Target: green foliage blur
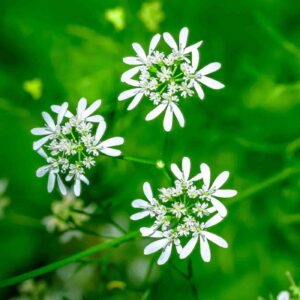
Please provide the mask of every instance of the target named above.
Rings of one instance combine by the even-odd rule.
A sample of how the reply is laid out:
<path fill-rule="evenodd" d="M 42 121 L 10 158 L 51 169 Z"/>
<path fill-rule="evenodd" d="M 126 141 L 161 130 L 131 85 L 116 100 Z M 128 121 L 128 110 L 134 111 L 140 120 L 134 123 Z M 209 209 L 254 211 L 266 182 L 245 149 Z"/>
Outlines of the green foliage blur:
<path fill-rule="evenodd" d="M 165 160 L 168 165 L 172 162 L 180 163 L 184 154 L 191 158 L 194 172 L 198 171 L 199 164 L 204 161 L 211 166 L 214 176 L 224 170 L 230 170 L 231 176 L 227 186 L 238 190 L 241 198 L 229 205 L 229 216 L 214 230 L 227 240 L 230 246 L 227 250 L 212 246 L 212 262 L 207 264 L 201 260 L 198 249 L 193 252 L 193 281 L 196 285 L 201 299 L 210 300 L 256 299 L 287 288 L 285 273 L 288 269 L 296 278 L 300 278 L 300 172 L 284 172 L 290 168 L 300 168 L 300 5 L 298 0 L 253 0 L 249 1 L 193 0 L 178 1 L 96 0 L 39 1 L 35 0 L 0 0 L 0 177 L 9 180 L 6 196 L 11 200 L 0 223 L 0 280 L 13 276 L 68 256 L 100 242 L 99 238 L 87 236 L 81 240 L 62 245 L 55 234 L 49 234 L 41 224 L 41 219 L 50 214 L 51 203 L 60 197 L 58 193 L 48 194 L 46 190 L 46 178 L 36 178 L 35 171 L 44 162 L 32 149 L 33 138 L 29 129 L 42 125 L 41 112 L 49 110 L 50 105 L 69 101 L 74 109 L 79 98 L 84 96 L 91 102 L 100 98 L 104 101 L 100 111 L 107 120 L 110 135 L 124 136 L 126 141 L 122 149 L 124 154 L 156 160 L 162 151 L 165 135 L 162 129 L 162 117 L 150 122 L 143 121 L 151 106 L 141 105 L 131 112 L 126 111 L 127 101 L 117 103 L 117 95 L 128 87 L 120 82 L 120 76 L 128 67 L 122 63 L 122 58 L 133 53 L 131 43 L 136 41 L 147 47 L 154 32 L 168 31 L 177 36 L 182 27 L 187 26 L 190 30 L 189 42 L 204 41 L 200 49 L 202 66 L 214 61 L 222 62 L 222 69 L 213 76 L 227 86 L 219 91 L 205 89 L 206 97 L 202 103 L 196 96 L 183 104 L 186 126 L 183 130 L 176 125 L 170 136 Z M 146 272 L 141 268 L 153 259 L 142 255 L 146 239 L 140 239 L 99 254 L 92 266 L 97 268 L 83 299 L 194 299 L 188 282 L 176 272 L 174 267 L 186 272 L 188 260 L 181 261 L 174 256 L 170 262 L 161 267 L 155 266 L 151 280 L 145 285 L 142 280 Z M 142 197 L 142 183 L 147 180 L 156 188 L 164 185 L 165 179 L 161 171 L 149 166 L 103 157 L 90 177 L 91 185 L 84 188 L 82 196 L 86 203 L 106 204 L 107 213 L 122 221 L 131 230 L 139 229 L 140 222 L 129 222 L 127 217 L 134 212 L 130 204 L 133 199 Z M 18 294 L 16 287 L 0 289 L 0 299 L 9 299 Z M 47 285 L 56 284 L 51 273 L 37 280 L 45 280 Z M 106 221 L 100 218 L 89 227 L 105 226 Z M 252 193 L 242 197 L 245 191 Z"/>

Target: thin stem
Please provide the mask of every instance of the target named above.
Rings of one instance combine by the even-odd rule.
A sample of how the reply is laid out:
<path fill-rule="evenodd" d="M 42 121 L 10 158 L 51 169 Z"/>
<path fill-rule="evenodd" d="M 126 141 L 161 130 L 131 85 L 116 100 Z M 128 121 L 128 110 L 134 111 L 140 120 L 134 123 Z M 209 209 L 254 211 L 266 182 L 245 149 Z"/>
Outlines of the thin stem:
<path fill-rule="evenodd" d="M 188 264 L 188 273 L 189 281 L 193 294 L 196 300 L 197 298 L 198 300 L 198 291 L 196 286 L 193 282 L 193 274 L 192 261 L 193 260 L 189 259 Z"/>
<path fill-rule="evenodd" d="M 17 284 L 24 281 L 35 277 L 40 276 L 55 270 L 86 257 L 90 256 L 104 250 L 112 248 L 120 245 L 131 240 L 133 240 L 137 237 L 139 233 L 138 231 L 134 231 L 117 238 L 111 240 L 97 245 L 77 253 L 66 258 L 28 272 L 22 274 L 11 278 L 0 281 L 0 288 L 1 288 Z"/>
<path fill-rule="evenodd" d="M 123 160 L 130 161 L 143 164 L 152 165 L 156 166 L 156 161 L 148 160 L 149 159 L 140 158 L 129 156 L 122 155 L 120 156 L 114 157 L 121 160 Z"/>

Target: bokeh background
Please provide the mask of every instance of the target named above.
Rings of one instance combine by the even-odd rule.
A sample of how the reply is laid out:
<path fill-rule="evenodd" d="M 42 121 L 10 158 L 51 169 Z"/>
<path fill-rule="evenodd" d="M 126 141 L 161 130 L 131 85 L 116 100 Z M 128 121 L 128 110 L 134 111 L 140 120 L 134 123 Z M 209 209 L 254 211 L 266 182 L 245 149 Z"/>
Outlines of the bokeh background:
<path fill-rule="evenodd" d="M 210 264 L 203 263 L 197 250 L 192 257 L 194 274 L 192 279 L 198 289 L 201 299 L 254 299 L 288 288 L 288 283 L 284 273 L 288 270 L 299 280 L 300 250 L 300 181 L 299 177 L 300 129 L 300 8 L 298 0 L 280 0 L 222 1 L 200 0 L 171 1 L 129 0 L 110 1 L 82 0 L 46 1 L 0 0 L 0 178 L 8 180 L 8 187 L 1 197 L 3 214 L 0 223 L 0 280 L 13 276 L 68 256 L 102 241 L 102 239 L 87 235 L 80 239 L 62 245 L 57 234 L 48 233 L 40 221 L 50 213 L 51 202 L 61 199 L 58 193 L 48 194 L 46 190 L 46 179 L 36 179 L 35 170 L 44 162 L 32 149 L 33 138 L 30 129 L 41 125 L 41 111 L 48 110 L 50 105 L 68 100 L 74 108 L 79 98 L 85 96 L 91 102 L 99 98 L 103 100 L 101 111 L 109 125 L 108 135 L 120 135 L 126 137 L 123 154 L 159 160 L 164 142 L 161 117 L 147 124 L 143 119 L 152 106 L 141 105 L 131 112 L 126 111 L 127 103 L 118 103 L 116 96 L 127 87 L 120 82 L 120 76 L 127 67 L 122 62 L 122 57 L 132 54 L 131 43 L 137 40 L 146 48 L 153 33 L 168 31 L 177 36 L 181 27 L 188 26 L 190 30 L 189 42 L 204 40 L 201 50 L 201 66 L 214 61 L 222 62 L 222 69 L 213 76 L 227 86 L 219 92 L 205 89 L 206 97 L 202 103 L 196 97 L 185 102 L 183 108 L 187 126 L 183 130 L 176 125 L 170 136 L 165 161 L 179 163 L 184 155 L 191 157 L 195 173 L 201 161 L 208 163 L 216 176 L 221 170 L 230 170 L 231 176 L 227 186 L 239 190 L 239 199 L 228 201 L 229 216 L 214 230 L 229 242 L 230 248 L 226 250 L 212 246 L 213 258 Z M 46 289 L 67 289 L 71 299 L 194 299 L 189 284 L 174 268 L 185 271 L 189 262 L 178 260 L 174 255 L 171 262 L 162 267 L 154 266 L 151 276 L 145 281 L 147 267 L 153 258 L 143 256 L 142 251 L 146 241 L 137 240 L 100 254 L 88 263 L 79 263 L 36 279 L 36 285 L 46 285 Z M 90 176 L 92 185 L 84 188 L 82 196 L 86 204 L 95 203 L 130 230 L 136 230 L 140 224 L 128 222 L 128 217 L 133 211 L 130 205 L 131 200 L 142 195 L 142 183 L 149 179 L 157 189 L 165 183 L 163 173 L 152 166 L 141 165 L 103 157 Z M 100 217 L 87 225 L 94 230 L 112 230 L 105 219 Z M 16 286 L 0 290 L 0 299 L 9 299 L 20 294 Z M 31 299 L 45 299 L 39 296 Z"/>

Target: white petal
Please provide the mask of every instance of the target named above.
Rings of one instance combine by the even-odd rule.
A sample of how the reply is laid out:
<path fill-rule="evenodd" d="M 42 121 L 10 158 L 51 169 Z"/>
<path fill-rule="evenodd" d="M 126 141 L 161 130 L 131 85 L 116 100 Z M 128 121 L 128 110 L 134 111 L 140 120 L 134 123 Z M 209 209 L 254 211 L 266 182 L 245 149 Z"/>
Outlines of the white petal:
<path fill-rule="evenodd" d="M 177 178 L 177 179 L 182 180 L 183 178 L 183 174 L 182 172 L 176 164 L 172 163 L 171 166 L 171 170 L 173 173 Z"/>
<path fill-rule="evenodd" d="M 191 178 L 190 181 L 197 181 L 202 179 L 203 178 L 202 173 L 198 173 L 198 174 Z"/>
<path fill-rule="evenodd" d="M 226 189 L 222 190 L 218 190 L 212 195 L 214 196 L 224 198 L 230 198 L 236 196 L 237 192 L 236 190 L 229 190 L 231 189 L 225 190 Z"/>
<path fill-rule="evenodd" d="M 140 233 L 141 231 L 142 236 L 147 236 L 155 238 L 162 238 L 163 236 L 162 232 L 157 230 L 157 226 L 153 226 L 151 227 L 144 227 L 140 228 Z"/>
<path fill-rule="evenodd" d="M 212 204 L 216 209 L 220 215 L 220 216 L 224 218 L 227 214 L 227 210 L 223 203 L 216 199 L 212 197 L 211 196 L 211 200 L 210 198 Z"/>
<path fill-rule="evenodd" d="M 184 157 L 182 161 L 182 167 L 183 173 L 185 180 L 188 180 L 190 174 L 191 164 L 190 159 L 188 157 Z"/>
<path fill-rule="evenodd" d="M 208 77 L 204 76 L 200 77 L 202 78 L 197 79 L 198 81 L 207 86 L 213 89 L 217 89 L 216 90 L 224 88 L 224 84 L 220 83 L 220 82 Z"/>
<path fill-rule="evenodd" d="M 290 293 L 287 291 L 283 291 L 281 292 L 277 295 L 276 300 L 291 300 Z"/>
<path fill-rule="evenodd" d="M 65 102 L 61 105 L 59 112 L 58 111 L 57 124 L 60 125 L 68 109 L 68 104 L 69 103 Z"/>
<path fill-rule="evenodd" d="M 42 112 L 42 115 L 45 121 L 49 128 L 53 131 L 55 131 L 56 126 L 51 116 L 46 112 Z"/>
<path fill-rule="evenodd" d="M 101 147 L 108 148 L 121 145 L 124 143 L 124 138 L 120 137 L 113 137 L 104 141 L 100 144 Z"/>
<path fill-rule="evenodd" d="M 211 63 L 199 70 L 197 73 L 200 73 L 202 75 L 206 75 L 214 72 L 220 69 L 221 68 L 221 64 L 217 62 L 212 62 L 214 63 Z"/>
<path fill-rule="evenodd" d="M 139 220 L 143 218 L 144 218 L 150 214 L 150 212 L 148 211 L 141 211 L 143 212 L 139 212 L 134 214 L 130 216 L 130 219 L 136 221 L 134 220 Z"/>
<path fill-rule="evenodd" d="M 199 53 L 198 49 L 196 49 L 192 51 L 192 69 L 194 73 L 197 69 L 199 64 Z"/>
<path fill-rule="evenodd" d="M 193 51 L 198 50 L 198 49 L 201 45 L 203 42 L 204 41 L 200 41 L 192 45 L 185 48 L 184 50 L 184 54 L 187 54 Z"/>
<path fill-rule="evenodd" d="M 228 248 L 228 244 L 224 239 L 217 235 L 206 231 L 203 231 L 203 233 L 207 239 L 211 241 L 217 245 L 223 248 Z"/>
<path fill-rule="evenodd" d="M 58 114 L 61 108 L 61 106 L 59 105 L 52 105 L 51 108 L 52 111 Z M 70 118 L 74 115 L 69 111 L 68 110 L 65 114 L 65 117 Z"/>
<path fill-rule="evenodd" d="M 46 128 L 35 128 L 31 130 L 31 133 L 34 135 L 47 135 L 52 133 L 51 131 Z"/>
<path fill-rule="evenodd" d="M 195 247 L 197 243 L 198 239 L 198 235 L 196 235 L 192 237 L 188 242 L 182 249 L 180 256 L 180 259 L 184 259 L 189 256 Z"/>
<path fill-rule="evenodd" d="M 151 40 L 149 48 L 149 55 L 156 49 L 157 45 L 160 40 L 161 37 L 160 34 L 156 34 L 156 36 L 155 34 Z"/>
<path fill-rule="evenodd" d="M 229 172 L 227 171 L 225 171 L 218 175 L 218 176 L 213 183 L 212 186 L 213 187 L 216 189 L 219 189 L 227 180 L 229 176 Z"/>
<path fill-rule="evenodd" d="M 123 58 L 123 62 L 126 64 L 131 65 L 141 65 L 141 61 L 138 57 L 130 56 L 132 57 L 127 57 Z"/>
<path fill-rule="evenodd" d="M 205 224 L 205 228 L 208 228 L 213 226 L 217 224 L 223 220 L 223 218 L 218 214 L 215 215 L 208 220 Z"/>
<path fill-rule="evenodd" d="M 55 184 L 55 179 L 56 177 L 54 172 L 52 171 L 49 172 L 48 182 L 47 189 L 49 193 L 53 191 Z"/>
<path fill-rule="evenodd" d="M 42 177 L 47 173 L 49 172 L 50 168 L 50 166 L 48 165 L 47 165 L 40 167 L 36 172 L 36 176 L 38 177 Z"/>
<path fill-rule="evenodd" d="M 89 181 L 86 176 L 82 175 L 80 175 L 80 180 L 86 184 L 87 185 L 89 185 Z"/>
<path fill-rule="evenodd" d="M 105 121 L 101 122 L 100 122 L 97 129 L 95 137 L 95 142 L 98 143 L 100 141 L 104 134 L 106 130 L 106 125 Z"/>
<path fill-rule="evenodd" d="M 116 149 L 109 148 L 105 148 L 100 150 L 98 150 L 102 153 L 109 156 L 115 157 L 120 156 L 122 152 L 120 150 Z"/>
<path fill-rule="evenodd" d="M 128 70 L 122 74 L 121 79 L 122 82 L 126 82 L 131 79 L 132 79 L 133 75 L 134 76 L 140 71 L 141 67 L 138 66 Z"/>
<path fill-rule="evenodd" d="M 157 263 L 158 265 L 162 265 L 166 263 L 170 257 L 172 250 L 172 243 L 169 243 L 163 250 L 159 258 Z"/>
<path fill-rule="evenodd" d="M 84 111 L 83 118 L 86 118 L 95 112 L 101 105 L 101 100 L 99 100 L 101 99 L 97 100 L 94 102 Z"/>
<path fill-rule="evenodd" d="M 167 132 L 171 131 L 173 122 L 173 112 L 171 106 L 172 105 L 168 105 L 164 118 L 163 123 L 164 130 Z"/>
<path fill-rule="evenodd" d="M 121 101 L 125 100 L 134 96 L 139 93 L 141 89 L 139 88 L 133 88 L 135 89 L 130 89 L 123 92 L 118 96 L 118 100 Z"/>
<path fill-rule="evenodd" d="M 186 47 L 188 35 L 189 32 L 187 27 L 185 27 L 181 29 L 179 36 L 179 46 L 180 44 L 179 48 L 181 49 L 184 49 Z"/>
<path fill-rule="evenodd" d="M 64 196 L 67 195 L 67 190 L 59 175 L 57 175 L 57 180 L 59 189 L 63 196 L 64 194 Z"/>
<path fill-rule="evenodd" d="M 153 194 L 151 186 L 148 182 L 145 182 L 143 185 L 143 191 L 146 197 L 149 201 L 151 203 L 153 203 Z"/>
<path fill-rule="evenodd" d="M 40 148 L 37 152 L 39 155 L 46 159 L 49 157 L 47 155 L 43 148 Z"/>
<path fill-rule="evenodd" d="M 76 197 L 80 196 L 81 190 L 81 183 L 80 179 L 76 179 L 75 181 L 74 188 L 74 192 L 75 196 L 78 196 Z"/>
<path fill-rule="evenodd" d="M 142 59 L 143 62 L 146 62 L 147 58 L 146 54 L 142 47 L 139 43 L 133 43 L 132 46 L 136 53 L 138 57 Z"/>
<path fill-rule="evenodd" d="M 196 82 L 194 82 L 194 87 L 197 93 L 199 98 L 202 100 L 204 99 L 204 92 L 201 86 Z"/>
<path fill-rule="evenodd" d="M 206 262 L 209 262 L 211 258 L 211 254 L 210 249 L 208 242 L 206 238 L 202 236 L 200 236 L 200 250 L 202 259 Z"/>
<path fill-rule="evenodd" d="M 170 33 L 166 32 L 163 35 L 163 37 L 166 43 L 173 49 L 177 51 L 178 51 L 178 47 L 177 44 L 174 39 L 171 35 Z"/>
<path fill-rule="evenodd" d="M 208 165 L 204 163 L 203 162 L 200 166 L 200 169 L 203 177 L 203 181 L 206 187 L 209 187 L 210 185 L 210 169 Z"/>
<path fill-rule="evenodd" d="M 141 199 L 137 199 L 133 201 L 131 205 L 132 205 L 132 207 L 136 208 L 140 208 L 144 209 L 149 208 L 149 203 L 146 201 Z"/>
<path fill-rule="evenodd" d="M 79 118 L 83 118 L 82 117 L 87 105 L 87 100 L 85 98 L 81 98 L 79 101 L 77 108 L 77 115 Z"/>
<path fill-rule="evenodd" d="M 41 139 L 33 143 L 33 150 L 37 150 L 41 148 L 45 143 L 47 143 L 50 138 L 50 136 L 45 136 L 47 137 L 44 137 Z"/>
<path fill-rule="evenodd" d="M 86 118 L 87 123 L 88 122 L 92 122 L 97 123 L 104 122 L 104 118 L 100 115 L 92 115 L 94 116 L 90 116 Z"/>
<path fill-rule="evenodd" d="M 128 106 L 127 110 L 129 110 L 129 111 L 135 108 L 140 102 L 143 96 L 143 93 L 140 93 L 136 95 L 133 99 L 129 106 Z"/>
<path fill-rule="evenodd" d="M 168 104 L 160 104 L 147 114 L 146 118 L 144 119 L 147 121 L 148 121 L 152 120 L 158 116 L 166 109 L 167 105 Z"/>
<path fill-rule="evenodd" d="M 180 127 L 184 127 L 185 123 L 185 121 L 182 113 L 178 106 L 174 103 L 171 103 L 173 112 L 179 123 Z"/>
<path fill-rule="evenodd" d="M 168 242 L 168 240 L 166 237 L 165 239 L 161 239 L 153 242 L 148 245 L 144 248 L 144 254 L 147 255 L 151 254 L 158 251 L 166 246 Z"/>

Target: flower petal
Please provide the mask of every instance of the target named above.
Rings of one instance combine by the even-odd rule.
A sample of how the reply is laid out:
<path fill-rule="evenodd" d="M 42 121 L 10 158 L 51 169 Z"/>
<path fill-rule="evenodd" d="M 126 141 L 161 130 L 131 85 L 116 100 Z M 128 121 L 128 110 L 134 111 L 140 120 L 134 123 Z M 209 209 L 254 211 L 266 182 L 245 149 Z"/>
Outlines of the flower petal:
<path fill-rule="evenodd" d="M 101 100 L 99 99 L 95 101 L 84 111 L 83 116 L 83 118 L 86 118 L 95 112 L 101 105 Z"/>
<path fill-rule="evenodd" d="M 162 232 L 157 230 L 157 226 L 152 226 L 150 227 L 144 227 L 140 228 L 140 233 L 141 231 L 142 236 L 147 236 L 155 238 L 163 238 L 163 236 Z"/>
<path fill-rule="evenodd" d="M 202 232 L 208 240 L 212 241 L 214 243 L 219 246 L 223 248 L 228 248 L 228 244 L 224 239 L 217 235 L 206 231 L 202 231 Z"/>
<path fill-rule="evenodd" d="M 213 188 L 218 189 L 223 186 L 223 185 L 227 180 L 229 176 L 229 172 L 227 171 L 225 171 L 218 175 L 218 176 L 215 180 L 212 185 Z"/>
<path fill-rule="evenodd" d="M 205 224 L 205 228 L 208 228 L 213 226 L 217 224 L 223 220 L 222 216 L 221 216 L 218 214 L 215 215 L 208 220 Z"/>
<path fill-rule="evenodd" d="M 61 108 L 61 106 L 59 105 L 52 105 L 51 108 L 52 111 L 58 114 Z M 68 110 L 65 114 L 65 117 L 70 118 L 74 115 L 69 111 Z"/>
<path fill-rule="evenodd" d="M 194 83 L 194 87 L 197 93 L 199 98 L 202 100 L 203 100 L 205 96 L 204 93 L 204 92 L 201 86 L 195 81 Z"/>
<path fill-rule="evenodd" d="M 198 235 L 194 235 L 182 249 L 180 256 L 180 259 L 184 259 L 189 256 L 195 247 L 197 243 L 199 235 L 198 237 Z"/>
<path fill-rule="evenodd" d="M 104 134 L 106 130 L 106 122 L 104 121 L 102 122 L 100 122 L 97 129 L 95 137 L 95 140 L 96 144 L 100 141 Z"/>
<path fill-rule="evenodd" d="M 237 195 L 237 191 L 235 190 L 227 189 L 229 190 L 222 189 L 224 190 L 220 189 L 222 190 L 218 190 L 212 195 L 214 196 L 224 198 L 229 198 L 233 197 Z"/>
<path fill-rule="evenodd" d="M 203 162 L 200 166 L 200 169 L 203 177 L 203 181 L 206 187 L 209 187 L 210 185 L 210 169 L 208 165 L 204 163 Z"/>
<path fill-rule="evenodd" d="M 200 237 L 200 251 L 202 259 L 206 262 L 209 262 L 211 258 L 211 254 L 209 244 L 206 238 L 207 237 L 201 236 Z"/>
<path fill-rule="evenodd" d="M 86 184 L 87 185 L 89 185 L 89 181 L 86 176 L 82 175 L 80 175 L 80 180 Z"/>
<path fill-rule="evenodd" d="M 100 115 L 92 115 L 94 116 L 90 116 L 86 118 L 86 121 L 89 122 L 97 123 L 104 122 L 104 118 Z"/>
<path fill-rule="evenodd" d="M 149 183 L 150 182 L 145 182 L 143 185 L 143 191 L 146 197 L 149 201 L 151 203 L 153 203 L 153 194 L 151 186 Z"/>
<path fill-rule="evenodd" d="M 161 36 L 160 34 L 155 34 L 157 35 L 154 35 L 150 42 L 149 51 L 149 55 L 155 50 L 160 40 Z"/>
<path fill-rule="evenodd" d="M 54 172 L 52 171 L 50 171 L 49 174 L 48 180 L 47 189 L 49 193 L 53 191 L 55 184 L 55 180 L 56 176 Z"/>
<path fill-rule="evenodd" d="M 197 181 L 202 179 L 203 178 L 202 173 L 198 173 L 198 174 L 191 178 L 190 181 Z"/>
<path fill-rule="evenodd" d="M 213 79 L 205 76 L 201 76 L 201 77 L 197 79 L 198 81 L 207 86 L 213 89 L 217 89 L 216 90 L 224 88 L 224 84 L 220 83 L 220 82 Z"/>
<path fill-rule="evenodd" d="M 126 82 L 126 84 L 128 80 L 132 79 L 133 75 L 134 76 L 140 71 L 141 67 L 139 66 L 137 67 L 135 67 L 130 69 L 126 71 L 122 74 L 121 79 L 122 82 Z M 134 86 L 136 86 L 135 84 Z"/>
<path fill-rule="evenodd" d="M 173 122 L 173 114 L 172 107 L 171 105 L 167 105 L 169 106 L 167 107 L 163 122 L 163 126 L 165 131 L 167 132 L 171 131 Z"/>
<path fill-rule="evenodd" d="M 139 88 L 132 88 L 134 89 L 130 89 L 123 92 L 118 96 L 118 100 L 121 101 L 125 100 L 134 96 L 139 93 L 141 89 Z"/>
<path fill-rule="evenodd" d="M 58 113 L 57 122 L 58 125 L 60 125 L 68 109 L 68 104 L 69 103 L 65 102 L 60 106 L 60 109 Z"/>
<path fill-rule="evenodd" d="M 75 196 L 78 196 L 76 197 L 80 196 L 81 190 L 81 183 L 80 179 L 76 179 L 75 181 L 74 188 L 74 192 Z"/>
<path fill-rule="evenodd" d="M 220 216 L 224 218 L 224 216 L 225 218 L 227 214 L 227 210 L 226 208 L 222 202 L 212 197 L 211 196 L 211 200 L 210 198 L 212 204 L 216 209 L 220 215 Z"/>
<path fill-rule="evenodd" d="M 37 169 L 36 174 L 37 177 L 42 177 L 47 173 L 49 172 L 50 168 L 50 166 L 48 165 L 44 165 L 46 166 L 43 166 Z"/>
<path fill-rule="evenodd" d="M 39 149 L 46 143 L 47 143 L 50 138 L 50 136 L 46 136 L 42 138 L 37 141 L 36 140 L 33 144 L 33 150 L 35 150 L 35 151 Z"/>
<path fill-rule="evenodd" d="M 79 118 L 83 118 L 82 117 L 87 105 L 87 101 L 86 98 L 81 98 L 78 103 L 77 110 L 77 115 Z"/>
<path fill-rule="evenodd" d="M 133 99 L 129 106 L 128 105 L 127 110 L 129 110 L 129 111 L 133 109 L 139 104 L 142 99 L 143 95 L 143 93 L 140 93 L 136 95 Z"/>
<path fill-rule="evenodd" d="M 157 262 L 158 265 L 162 265 L 166 263 L 170 257 L 171 256 L 172 248 L 172 243 L 169 243 L 163 250 Z"/>
<path fill-rule="evenodd" d="M 35 135 L 47 135 L 53 133 L 48 129 L 43 127 L 41 128 L 33 128 L 31 131 L 32 134 Z"/>
<path fill-rule="evenodd" d="M 53 131 L 55 131 L 56 127 L 56 126 L 53 119 L 49 114 L 50 113 L 44 112 L 42 112 L 43 119 L 44 119 L 48 127 Z"/>
<path fill-rule="evenodd" d="M 184 157 L 182 161 L 182 167 L 183 173 L 185 180 L 189 180 L 188 179 L 190 175 L 191 163 L 190 159 L 188 157 Z"/>
<path fill-rule="evenodd" d="M 196 49 L 192 51 L 192 70 L 194 73 L 197 69 L 199 64 L 199 53 L 198 49 Z"/>
<path fill-rule="evenodd" d="M 180 49 L 184 49 L 186 47 L 188 35 L 189 32 L 187 27 L 185 27 L 181 29 L 179 36 L 179 47 Z"/>
<path fill-rule="evenodd" d="M 98 150 L 102 153 L 109 156 L 114 157 L 120 156 L 122 152 L 120 150 L 111 148 L 103 148 L 105 149 Z"/>
<path fill-rule="evenodd" d="M 179 168 L 175 163 L 172 163 L 171 166 L 171 170 L 173 173 L 177 178 L 177 179 L 182 180 L 183 178 L 183 174 L 181 170 Z"/>
<path fill-rule="evenodd" d="M 187 54 L 193 51 L 198 50 L 198 48 L 202 45 L 203 41 L 200 41 L 192 45 L 185 48 L 184 50 L 184 54 Z"/>
<path fill-rule="evenodd" d="M 49 157 L 47 155 L 43 148 L 40 148 L 37 152 L 39 155 L 46 159 Z"/>
<path fill-rule="evenodd" d="M 138 57 L 130 56 L 131 57 L 127 57 L 123 58 L 123 62 L 126 64 L 131 65 L 141 65 L 141 61 Z"/>
<path fill-rule="evenodd" d="M 120 137 L 114 137 L 110 138 L 106 140 L 101 143 L 100 142 L 100 146 L 104 148 L 108 148 L 121 145 L 124 143 L 124 138 Z"/>
<path fill-rule="evenodd" d="M 201 69 L 196 73 L 198 73 L 202 75 L 206 75 L 214 72 L 220 69 L 221 68 L 221 64 L 217 62 L 212 62 L 214 63 L 211 63 Z"/>
<path fill-rule="evenodd" d="M 59 189 L 63 196 L 64 194 L 64 196 L 67 195 L 67 190 L 64 184 L 59 175 L 57 175 L 57 180 Z"/>
<path fill-rule="evenodd" d="M 133 201 L 132 202 L 132 207 L 137 208 L 145 209 L 149 207 L 149 203 L 146 201 L 141 199 L 137 199 Z"/>
<path fill-rule="evenodd" d="M 178 51 L 178 47 L 177 44 L 171 34 L 167 32 L 166 31 L 163 35 L 163 37 L 166 43 L 173 49 L 177 51 Z"/>
<path fill-rule="evenodd" d="M 144 62 L 146 62 L 147 61 L 147 57 L 145 52 L 141 45 L 138 43 L 133 43 L 132 46 L 138 57 Z"/>
<path fill-rule="evenodd" d="M 149 215 L 151 213 L 148 211 L 141 211 L 143 212 L 139 212 L 134 214 L 130 216 L 130 219 L 134 221 L 137 220 L 139 220 Z"/>
<path fill-rule="evenodd" d="M 153 242 L 147 245 L 144 249 L 144 254 L 147 255 L 151 254 L 158 251 L 166 246 L 168 242 L 168 240 L 169 239 L 165 238 Z"/>
<path fill-rule="evenodd" d="M 174 103 L 171 103 L 172 108 L 173 112 L 179 123 L 180 127 L 182 127 L 183 128 L 185 124 L 185 121 L 182 113 L 178 106 Z"/>
<path fill-rule="evenodd" d="M 148 121 L 152 120 L 158 116 L 166 109 L 167 105 L 168 104 L 160 104 L 147 114 L 146 118 L 144 119 L 147 121 Z"/>

